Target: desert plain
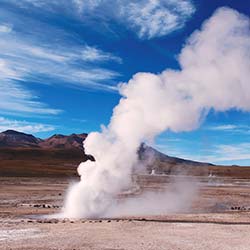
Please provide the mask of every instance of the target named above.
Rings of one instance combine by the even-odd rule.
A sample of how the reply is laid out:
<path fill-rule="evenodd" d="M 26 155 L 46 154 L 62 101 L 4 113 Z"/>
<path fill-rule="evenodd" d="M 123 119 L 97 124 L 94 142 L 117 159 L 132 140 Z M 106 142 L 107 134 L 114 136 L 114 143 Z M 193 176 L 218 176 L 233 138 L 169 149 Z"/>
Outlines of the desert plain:
<path fill-rule="evenodd" d="M 80 219 L 75 220 L 55 217 L 55 215 L 61 212 L 65 196 L 70 183 L 78 181 L 78 177 L 62 177 L 58 178 L 52 177 L 36 177 L 1 177 L 0 182 L 0 249 L 21 249 L 25 250 L 38 249 L 58 250 L 89 249 L 118 250 L 127 249 L 178 250 L 207 249 L 211 250 L 220 249 L 229 250 L 233 249 L 248 250 L 250 246 L 250 206 L 249 179 L 238 179 L 230 177 L 212 177 L 206 177 L 196 178 L 199 182 L 199 190 L 189 210 L 177 213 L 141 216 L 139 215 L 126 217 L 112 218 Z M 145 189 L 168 188 L 168 176 L 158 175 L 146 175 L 140 177 L 140 187 L 142 191 Z"/>
<path fill-rule="evenodd" d="M 146 147 L 139 149 L 139 157 L 142 162 L 148 162 L 146 156 L 153 153 L 154 161 L 141 173 L 134 173 L 131 177 L 133 185 L 131 189 L 117 195 L 116 199 L 121 202 L 127 198 L 135 198 L 149 191 L 154 193 L 171 192 L 171 196 L 163 202 L 170 206 L 175 202 L 182 199 L 182 193 L 186 191 L 187 183 L 196 188 L 195 192 L 185 200 L 182 209 L 169 211 L 163 209 L 158 213 L 151 213 L 149 208 L 147 213 L 141 213 L 140 207 L 135 210 L 138 212 L 129 215 L 83 219 L 69 219 L 61 216 L 69 187 L 80 179 L 77 173 L 77 167 L 81 161 L 86 160 L 89 156 L 84 154 L 82 147 L 82 136 L 74 135 L 68 136 L 56 135 L 49 138 L 46 142 L 46 147 L 37 145 L 41 141 L 31 136 L 13 131 L 9 131 L 3 134 L 4 147 L 0 149 L 0 250 L 7 250 L 96 250 L 134 250 L 138 249 L 165 250 L 250 250 L 250 167 L 228 166 L 217 166 L 212 164 L 195 162 L 167 156 L 151 148 Z M 176 182 L 182 189 L 176 192 Z M 65 145 L 73 145 L 67 149 Z M 156 203 L 152 206 L 162 206 Z M 6 133 L 8 138 L 6 146 Z"/>

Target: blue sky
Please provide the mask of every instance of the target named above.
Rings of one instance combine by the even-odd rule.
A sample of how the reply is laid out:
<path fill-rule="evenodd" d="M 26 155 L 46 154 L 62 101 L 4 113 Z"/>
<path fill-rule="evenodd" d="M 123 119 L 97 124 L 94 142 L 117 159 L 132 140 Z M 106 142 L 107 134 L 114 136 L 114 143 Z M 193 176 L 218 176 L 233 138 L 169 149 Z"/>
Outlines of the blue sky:
<path fill-rule="evenodd" d="M 136 72 L 146 72 L 159 73 L 167 68 L 179 69 L 176 57 L 192 32 L 200 27 L 203 21 L 210 17 L 217 8 L 223 6 L 228 6 L 250 17 L 250 1 L 246 0 L 199 0 L 161 0 L 118 1 L 98 0 L 0 0 L 0 131 L 10 128 L 34 134 L 43 138 L 55 133 L 66 134 L 88 132 L 99 130 L 101 124 L 108 124 L 113 108 L 118 102 L 120 98 L 116 88 L 120 82 L 127 82 Z M 223 113 L 210 112 L 207 118 L 199 129 L 193 132 L 179 133 L 166 132 L 157 138 L 155 145 L 158 149 L 170 155 L 222 164 L 233 164 L 250 165 L 250 126 L 249 113 L 244 113 L 233 110 Z"/>

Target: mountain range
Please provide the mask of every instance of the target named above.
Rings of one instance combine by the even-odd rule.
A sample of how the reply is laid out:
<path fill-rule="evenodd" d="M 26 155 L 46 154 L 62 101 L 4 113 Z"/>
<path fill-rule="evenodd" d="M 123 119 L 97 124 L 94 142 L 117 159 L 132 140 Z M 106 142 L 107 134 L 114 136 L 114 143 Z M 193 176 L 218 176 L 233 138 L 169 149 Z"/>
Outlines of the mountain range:
<path fill-rule="evenodd" d="M 85 154 L 83 143 L 87 136 L 87 133 L 66 135 L 56 134 L 46 139 L 42 139 L 38 138 L 33 135 L 12 130 L 8 130 L 0 133 L 0 176 L 77 176 L 76 169 L 80 162 L 88 160 L 95 160 L 93 156 Z M 250 167 L 239 168 L 238 166 L 217 166 L 212 164 L 183 159 L 166 155 L 143 143 L 138 150 L 138 156 L 140 161 L 144 167 L 144 172 L 151 173 L 153 169 L 155 174 L 178 174 L 183 173 L 191 175 L 207 176 L 212 173 L 220 176 L 237 176 L 243 178 L 250 175 Z"/>
<path fill-rule="evenodd" d="M 68 136 L 59 134 L 56 134 L 44 140 L 36 137 L 30 134 L 28 134 L 12 130 L 8 130 L 1 133 L 0 134 L 0 148 L 33 148 L 56 149 L 83 149 L 83 141 L 86 139 L 87 135 L 86 133 L 80 134 L 72 134 Z"/>
<path fill-rule="evenodd" d="M 39 149 L 56 150 L 60 149 L 65 150 L 80 150 L 84 152 L 83 142 L 87 138 L 88 134 L 84 133 L 80 134 L 74 134 L 68 135 L 56 134 L 46 139 L 41 139 L 34 136 L 30 134 L 27 134 L 20 132 L 12 130 L 8 130 L 0 133 L 0 148 L 20 148 L 27 149 L 32 148 Z M 150 165 L 152 160 L 150 159 L 167 162 L 170 164 L 179 164 L 204 165 L 208 165 L 208 163 L 204 163 L 187 160 L 182 159 L 168 156 L 158 151 L 153 148 L 146 145 L 147 144 L 142 144 L 138 150 L 138 154 L 140 159 Z"/>

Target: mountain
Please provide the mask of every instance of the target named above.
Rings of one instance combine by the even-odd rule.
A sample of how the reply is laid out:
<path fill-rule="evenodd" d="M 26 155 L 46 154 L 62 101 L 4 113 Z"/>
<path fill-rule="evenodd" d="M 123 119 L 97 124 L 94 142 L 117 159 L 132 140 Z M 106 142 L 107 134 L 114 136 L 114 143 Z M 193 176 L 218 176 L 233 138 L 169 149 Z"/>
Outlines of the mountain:
<path fill-rule="evenodd" d="M 68 136 L 64 135 L 59 135 L 57 134 L 43 140 L 32 135 L 12 130 L 8 130 L 0 133 L 0 176 L 37 176 L 41 177 L 56 176 L 67 176 L 71 177 L 77 175 L 76 167 L 82 162 L 88 160 L 95 160 L 93 156 L 85 154 L 83 146 L 83 142 L 86 138 L 88 134 L 73 134 Z"/>
<path fill-rule="evenodd" d="M 1 133 L 0 134 L 0 148 L 33 148 L 56 149 L 76 149 L 83 150 L 83 141 L 86 139 L 87 135 L 86 133 L 80 134 L 72 134 L 68 136 L 64 135 L 56 134 L 48 138 L 43 140 L 32 135 L 12 130 L 8 130 Z"/>
<path fill-rule="evenodd" d="M 82 134 L 72 134 L 68 136 L 59 134 L 56 134 L 40 142 L 39 141 L 39 146 L 43 148 L 66 149 L 73 149 L 71 148 L 83 149 L 83 142 L 86 138 L 87 136 L 88 135 L 84 133 Z"/>
<path fill-rule="evenodd" d="M 202 175 L 208 175 L 209 173 L 208 169 L 216 165 L 214 165 L 210 163 L 194 161 L 175 157 L 166 155 L 147 145 L 143 143 L 138 150 L 138 154 L 139 158 L 142 163 L 142 165 L 146 167 L 146 170 L 150 173 L 153 169 L 156 174 L 177 174 L 182 173 L 189 174 L 189 172 L 193 172 L 194 171 Z"/>
<path fill-rule="evenodd" d="M 138 150 L 138 154 L 141 161 L 146 162 L 150 165 L 153 163 L 158 162 L 162 162 L 167 163 L 170 165 L 184 165 L 201 166 L 205 166 L 212 165 L 214 164 L 189 160 L 175 157 L 164 154 L 151 147 L 146 145 L 143 142 Z"/>
<path fill-rule="evenodd" d="M 84 140 L 88 137 L 86 133 L 78 134 L 64 135 L 60 134 L 56 134 L 48 138 L 43 140 L 32 135 L 12 130 L 7 130 L 7 131 L 0 133 L 0 147 L 5 148 L 36 148 L 48 150 L 82 150 L 85 156 L 83 145 Z M 194 166 L 209 165 L 208 163 L 204 163 L 187 160 L 169 156 L 164 154 L 145 144 L 142 144 L 138 150 L 138 155 L 140 160 L 146 165 L 152 167 L 152 165 L 156 166 L 155 162 L 165 162 L 168 166 L 179 165 L 190 165 Z M 87 156 L 88 158 L 94 160 L 92 156 Z"/>
<path fill-rule="evenodd" d="M 7 131 L 0 133 L 0 176 L 12 176 L 61 177 L 72 177 L 77 176 L 76 167 L 82 162 L 88 160 L 96 161 L 93 156 L 84 153 L 83 143 L 87 136 L 85 133 L 81 134 L 61 135 L 57 134 L 43 140 L 32 135 L 10 130 Z M 138 155 L 140 162 L 139 166 L 143 166 L 140 173 L 156 173 L 155 178 L 160 178 L 161 174 L 169 174 L 173 175 L 177 174 L 197 176 L 208 176 L 211 174 L 216 176 L 246 178 L 250 176 L 250 167 L 226 166 L 218 166 L 211 164 L 183 159 L 166 155 L 142 143 L 138 150 Z M 149 181 L 151 175 L 146 175 L 142 181 Z"/>
<path fill-rule="evenodd" d="M 13 148 L 22 147 L 24 148 L 29 147 L 39 147 L 39 144 L 42 140 L 33 136 L 33 135 L 19 132 L 12 130 L 8 130 L 1 133 L 0 134 L 0 147 L 9 147 Z"/>

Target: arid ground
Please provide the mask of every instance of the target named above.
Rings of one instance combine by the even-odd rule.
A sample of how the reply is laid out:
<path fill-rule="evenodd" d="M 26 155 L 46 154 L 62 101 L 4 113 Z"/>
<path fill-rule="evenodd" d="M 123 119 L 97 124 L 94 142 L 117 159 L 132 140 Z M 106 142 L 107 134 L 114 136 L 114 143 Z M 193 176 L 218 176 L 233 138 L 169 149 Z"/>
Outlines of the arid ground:
<path fill-rule="evenodd" d="M 199 178 L 200 188 L 190 210 L 180 214 L 162 214 L 158 216 L 143 216 L 109 219 L 83 220 L 54 219 L 44 215 L 53 215 L 61 211 L 65 194 L 70 183 L 78 179 L 43 177 L 45 178 L 31 177 L 1 177 L 0 182 L 0 249 L 47 250 L 99 249 L 114 250 L 128 249 L 177 250 L 190 250 L 195 249 L 202 250 L 227 249 L 250 250 L 250 180 L 246 179 L 220 178 Z M 139 180 L 142 190 L 162 187 L 168 188 L 169 176 L 141 176 Z"/>

